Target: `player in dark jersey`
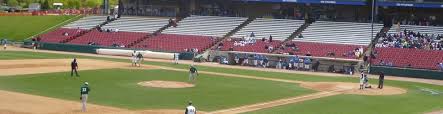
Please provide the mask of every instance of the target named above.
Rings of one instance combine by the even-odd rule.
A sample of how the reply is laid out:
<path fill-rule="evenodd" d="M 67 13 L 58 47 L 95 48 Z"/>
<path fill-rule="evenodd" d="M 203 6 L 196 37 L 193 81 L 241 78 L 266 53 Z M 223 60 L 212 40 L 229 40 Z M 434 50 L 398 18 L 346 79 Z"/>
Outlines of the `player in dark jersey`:
<path fill-rule="evenodd" d="M 379 83 L 378 87 L 379 89 L 383 89 L 384 81 L 384 73 L 382 72 L 380 72 L 379 77 Z"/>
<path fill-rule="evenodd" d="M 71 76 L 72 78 L 74 71 L 76 75 L 78 78 L 79 76 L 77 71 L 78 67 L 78 64 L 76 58 L 74 58 L 74 59 L 71 63 Z"/>
<path fill-rule="evenodd" d="M 88 82 L 85 82 L 84 85 L 81 86 L 80 91 L 81 96 L 80 99 L 82 102 L 82 111 L 85 112 L 86 112 L 86 105 L 88 97 L 89 92 L 90 90 Z"/>
<path fill-rule="evenodd" d="M 189 81 L 193 83 L 195 82 L 196 78 L 197 75 L 198 77 L 198 72 L 195 66 L 193 65 L 191 65 L 189 72 Z"/>

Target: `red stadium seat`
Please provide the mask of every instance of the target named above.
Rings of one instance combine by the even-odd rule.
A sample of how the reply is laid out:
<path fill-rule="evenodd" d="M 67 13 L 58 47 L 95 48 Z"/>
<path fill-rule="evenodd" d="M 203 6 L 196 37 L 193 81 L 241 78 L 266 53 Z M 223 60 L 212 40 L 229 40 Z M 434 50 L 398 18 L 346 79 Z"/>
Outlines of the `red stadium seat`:
<path fill-rule="evenodd" d="M 372 64 L 377 65 L 379 65 L 379 63 L 382 59 L 385 62 L 392 62 L 394 67 L 406 67 L 410 64 L 412 68 L 437 70 L 439 69 L 437 65 L 439 63 L 443 62 L 443 51 L 431 50 L 415 49 L 395 48 L 375 48 L 378 53 L 376 59 L 372 60 Z"/>

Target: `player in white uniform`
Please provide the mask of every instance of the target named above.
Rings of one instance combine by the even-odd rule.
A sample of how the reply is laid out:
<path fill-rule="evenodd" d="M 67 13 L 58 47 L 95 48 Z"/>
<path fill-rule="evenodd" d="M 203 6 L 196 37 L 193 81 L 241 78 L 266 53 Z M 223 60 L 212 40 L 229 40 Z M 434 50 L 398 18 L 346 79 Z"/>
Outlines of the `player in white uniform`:
<path fill-rule="evenodd" d="M 130 65 L 134 66 L 137 66 L 137 52 L 134 50 L 132 54 L 132 64 Z"/>
<path fill-rule="evenodd" d="M 179 57 L 179 53 L 175 53 L 174 56 L 174 64 L 178 64 Z"/>
<path fill-rule="evenodd" d="M 185 114 L 196 114 L 196 109 L 193 105 L 192 107 L 192 102 L 189 102 L 189 105 L 186 107 Z"/>
<path fill-rule="evenodd" d="M 365 83 L 366 73 L 365 75 L 364 71 L 361 71 L 360 82 L 360 88 L 358 89 L 363 90 L 364 89 Z"/>

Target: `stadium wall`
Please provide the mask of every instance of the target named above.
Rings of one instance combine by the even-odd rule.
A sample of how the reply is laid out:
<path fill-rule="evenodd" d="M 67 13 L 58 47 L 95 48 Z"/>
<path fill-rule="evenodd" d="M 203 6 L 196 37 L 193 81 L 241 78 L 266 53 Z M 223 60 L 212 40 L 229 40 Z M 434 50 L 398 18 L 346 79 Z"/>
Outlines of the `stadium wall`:
<path fill-rule="evenodd" d="M 428 79 L 432 79 L 443 80 L 443 73 L 442 71 L 428 70 L 419 69 L 401 68 L 390 67 L 378 66 L 371 66 L 370 71 L 371 75 L 372 74 L 378 75 L 381 71 L 382 72 L 386 75 L 397 76 L 402 77 L 421 78 Z"/>

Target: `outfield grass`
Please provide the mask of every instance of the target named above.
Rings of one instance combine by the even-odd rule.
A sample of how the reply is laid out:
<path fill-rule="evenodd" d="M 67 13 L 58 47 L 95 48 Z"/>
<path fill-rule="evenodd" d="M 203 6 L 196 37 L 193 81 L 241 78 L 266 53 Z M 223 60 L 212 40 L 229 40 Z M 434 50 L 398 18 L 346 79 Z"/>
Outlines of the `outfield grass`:
<path fill-rule="evenodd" d="M 247 114 L 269 114 L 273 113 L 280 114 L 287 114 L 291 113 L 304 114 L 422 114 L 426 112 L 430 112 L 443 109 L 443 86 L 439 86 L 426 84 L 415 83 L 395 81 L 388 81 L 384 83 L 386 83 L 393 86 L 400 87 L 407 89 L 409 91 L 405 94 L 400 95 L 384 96 L 372 96 L 350 95 L 340 95 L 328 97 L 306 101 L 301 103 L 286 105 L 278 107 L 250 112 Z M 440 95 L 433 95 L 429 92 L 420 90 L 425 88 L 440 92 Z"/>
<path fill-rule="evenodd" d="M 76 16 L 0 16 L 0 38 L 7 38 L 8 40 L 17 41 L 23 41 L 23 40 L 39 33 L 47 29 L 65 21 L 75 17 Z M 76 20 L 77 19 L 73 19 L 72 21 Z"/>
<path fill-rule="evenodd" d="M 396 81 L 388 80 L 384 83 L 391 86 L 399 87 L 409 90 L 406 94 L 390 96 L 371 96 L 349 95 L 340 95 L 307 101 L 300 103 L 288 105 L 252 112 L 250 113 L 256 113 L 260 114 L 269 113 L 288 114 L 286 113 L 316 114 L 352 114 L 356 113 L 371 114 L 415 114 L 443 109 L 443 86 L 434 85 L 410 82 Z M 248 75 L 260 77 L 266 77 L 291 80 L 310 81 L 317 82 L 321 81 L 334 82 L 353 82 L 357 83 L 358 79 L 354 77 L 329 77 L 310 75 L 306 75 L 286 73 L 268 72 L 238 69 L 209 67 L 203 66 L 197 66 L 200 71 L 206 71 L 227 73 L 236 74 Z M 164 66 L 183 69 L 187 69 L 190 65 L 175 65 L 170 63 L 156 62 L 145 62 L 145 64 Z M 112 61 L 128 62 L 128 60 L 93 57 L 89 57 L 79 56 L 82 58 L 111 60 Z M 421 90 L 422 88 L 430 89 L 441 93 L 438 95 L 432 95 L 428 92 Z M 45 56 L 47 53 L 36 53 L 35 55 Z M 376 80 L 370 80 L 371 83 L 375 84 Z M 21 53 L 20 51 L 15 53 Z M 29 58 L 25 56 L 24 58 Z"/>
<path fill-rule="evenodd" d="M 243 105 L 279 99 L 306 94 L 314 92 L 314 91 L 302 88 L 295 84 L 270 81 L 227 77 L 201 74 L 198 78 L 197 86 L 192 88 L 172 89 L 149 88 L 138 86 L 137 83 L 143 81 L 156 80 L 179 81 L 187 81 L 187 72 L 160 70 L 141 70 L 109 69 L 107 70 L 92 70 L 79 72 L 81 76 L 80 78 L 71 78 L 68 72 L 6 77 L 0 77 L 0 88 L 5 90 L 14 91 L 64 99 L 73 100 L 78 100 L 79 96 L 79 88 L 83 81 L 88 81 L 91 87 L 90 102 L 98 104 L 131 109 L 182 109 L 190 99 L 200 110 L 207 111 L 212 111 L 218 109 L 230 108 Z"/>

